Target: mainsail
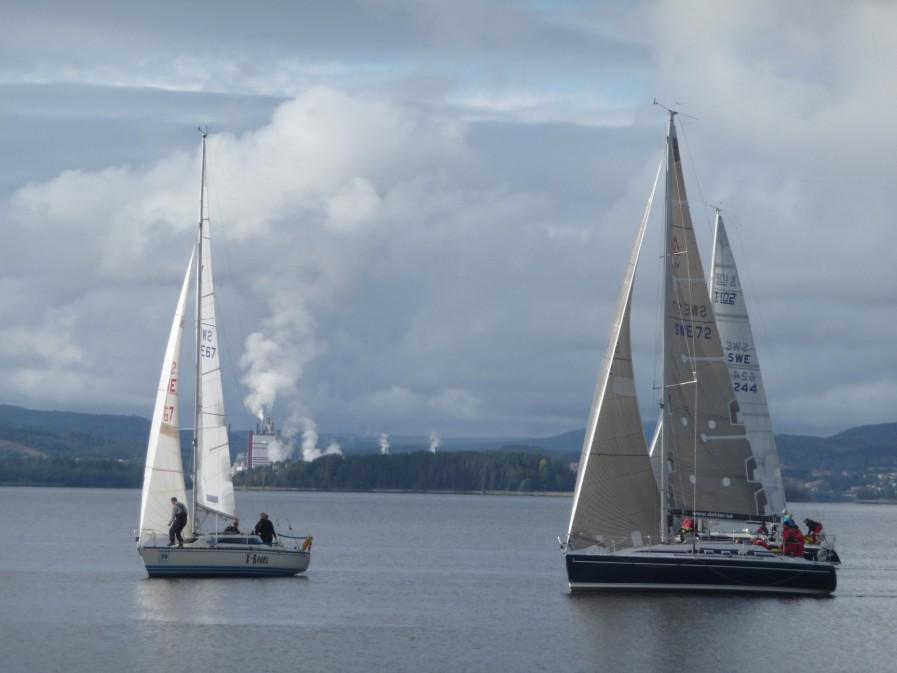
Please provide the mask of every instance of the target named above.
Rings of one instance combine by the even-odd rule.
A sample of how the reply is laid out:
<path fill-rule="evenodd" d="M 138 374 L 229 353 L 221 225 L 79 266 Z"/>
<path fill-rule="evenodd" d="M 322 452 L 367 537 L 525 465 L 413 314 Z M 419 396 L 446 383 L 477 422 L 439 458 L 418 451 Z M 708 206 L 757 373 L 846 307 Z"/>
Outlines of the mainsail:
<path fill-rule="evenodd" d="M 211 256 L 210 227 L 205 196 L 205 136 L 203 136 L 203 159 L 199 245 L 201 253 L 197 289 L 198 320 L 197 339 L 198 374 L 195 442 L 195 505 L 203 510 L 232 518 L 237 516 L 232 482 L 228 432 L 225 414 L 221 372 L 218 328 L 216 318 L 214 288 Z"/>
<path fill-rule="evenodd" d="M 661 446 L 668 471 L 671 512 L 675 514 L 693 514 L 715 518 L 753 519 L 768 512 L 767 498 L 760 481 L 759 470 L 739 414 L 739 405 L 732 387 L 697 246 L 686 193 L 673 114 L 671 112 L 668 135 L 665 232 L 664 389 Z"/>
<path fill-rule="evenodd" d="M 660 499 L 649 459 L 636 395 L 630 343 L 630 313 L 634 276 L 649 214 L 660 173 L 659 168 L 625 275 L 618 306 L 596 391 L 582 450 L 567 541 L 568 548 L 584 547 L 598 543 L 611 549 L 639 546 L 659 539 Z"/>
<path fill-rule="evenodd" d="M 178 400 L 181 346 L 184 325 L 186 301 L 195 254 L 195 250 L 191 255 L 177 304 L 164 357 L 151 425 L 143 483 L 139 529 L 139 541 L 142 545 L 146 538 L 154 533 L 159 534 L 167 530 L 172 511 L 170 498 L 175 497 L 182 502 L 187 502 L 181 451 Z M 183 532 L 189 536 L 192 532 L 188 529 Z"/>
<path fill-rule="evenodd" d="M 753 454 L 757 461 L 762 484 L 768 500 L 769 514 L 781 512 L 786 506 L 779 460 L 757 354 L 740 277 L 721 214 L 717 210 L 711 281 L 711 293 L 716 321 L 738 407 L 737 418 L 743 423 Z"/>

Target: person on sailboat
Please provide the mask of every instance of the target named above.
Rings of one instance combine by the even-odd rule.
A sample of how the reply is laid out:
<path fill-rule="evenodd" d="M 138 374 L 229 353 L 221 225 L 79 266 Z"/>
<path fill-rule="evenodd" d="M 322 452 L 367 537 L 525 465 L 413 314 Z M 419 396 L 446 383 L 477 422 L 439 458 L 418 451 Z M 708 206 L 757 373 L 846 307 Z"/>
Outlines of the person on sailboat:
<path fill-rule="evenodd" d="M 808 518 L 804 520 L 804 522 L 808 529 L 807 534 L 805 537 L 808 544 L 816 544 L 822 536 L 823 528 L 821 523 Z"/>
<path fill-rule="evenodd" d="M 235 518 L 222 532 L 226 533 L 240 534 L 239 525 L 239 518 Z"/>
<path fill-rule="evenodd" d="M 171 497 L 172 509 L 172 515 L 169 524 L 169 546 L 174 546 L 176 537 L 179 549 L 183 547 L 183 540 L 181 532 L 186 525 L 188 516 L 186 506 L 178 501 L 176 497 Z"/>
<path fill-rule="evenodd" d="M 277 536 L 273 524 L 268 517 L 268 513 L 262 512 L 260 515 L 260 519 L 257 523 L 254 530 L 255 534 L 259 536 L 264 544 L 271 546 L 274 540 Z"/>
<path fill-rule="evenodd" d="M 803 557 L 804 551 L 804 538 L 795 522 L 790 518 L 784 523 L 783 534 L 783 552 L 786 556 Z"/>

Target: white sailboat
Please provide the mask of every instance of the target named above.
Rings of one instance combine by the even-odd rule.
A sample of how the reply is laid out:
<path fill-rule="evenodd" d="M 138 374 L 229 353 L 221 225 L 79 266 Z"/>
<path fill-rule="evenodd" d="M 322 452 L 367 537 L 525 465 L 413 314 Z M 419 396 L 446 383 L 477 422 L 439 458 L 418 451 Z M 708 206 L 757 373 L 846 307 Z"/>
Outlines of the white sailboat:
<path fill-rule="evenodd" d="M 273 545 L 266 545 L 256 534 L 201 532 L 206 522 L 233 521 L 237 516 L 231 473 L 230 452 L 224 406 L 211 256 L 210 227 L 206 202 L 206 133 L 203 133 L 200 221 L 196 247 L 190 259 L 180 293 L 164 357 L 149 438 L 142 494 L 137 546 L 150 576 L 286 576 L 305 571 L 310 563 L 310 538 L 293 538 L 290 545 L 281 543 L 279 536 Z M 196 343 L 192 505 L 189 509 L 189 521 L 182 534 L 187 542 L 175 548 L 169 541 L 168 530 L 172 510 L 171 497 L 186 504 L 186 489 L 181 455 L 178 398 L 181 364 L 181 349 L 188 291 L 196 259 Z"/>
<path fill-rule="evenodd" d="M 665 243 L 661 419 L 649 454 L 641 424 L 634 382 L 630 340 L 630 313 L 634 278 L 654 191 L 651 195 L 624 278 L 623 287 L 586 434 L 567 535 L 564 545 L 570 590 L 685 590 L 825 594 L 835 590 L 836 578 L 833 562 L 781 556 L 757 546 L 701 539 L 693 535 L 685 542 L 673 540 L 674 523 L 686 519 L 737 521 L 772 521 L 784 496 L 768 415 L 759 405 L 740 399 L 732 384 L 730 368 L 698 252 L 685 189 L 673 112 L 670 113 L 666 152 Z M 751 330 L 741 303 L 742 313 L 722 312 L 728 342 Z M 730 252 L 717 254 L 713 264 L 735 266 Z"/>

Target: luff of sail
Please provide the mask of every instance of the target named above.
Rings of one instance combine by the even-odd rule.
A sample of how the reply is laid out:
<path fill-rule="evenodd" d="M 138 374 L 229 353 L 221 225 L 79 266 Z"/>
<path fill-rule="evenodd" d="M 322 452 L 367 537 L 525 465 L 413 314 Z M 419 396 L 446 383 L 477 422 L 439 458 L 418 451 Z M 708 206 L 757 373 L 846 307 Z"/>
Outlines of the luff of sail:
<path fill-rule="evenodd" d="M 186 504 L 186 495 L 181 450 L 178 399 L 181 347 L 184 327 L 186 302 L 195 254 L 195 249 L 190 258 L 176 308 L 163 361 L 151 425 L 143 483 L 138 541 L 142 544 L 149 536 L 163 534 L 168 528 L 172 510 L 170 498 L 175 497 Z M 191 535 L 190 529 L 184 531 L 184 535 Z"/>
<path fill-rule="evenodd" d="M 220 355 L 211 254 L 210 225 L 204 196 L 205 174 L 203 170 L 203 196 L 201 200 L 200 241 L 201 257 L 200 280 L 198 346 L 197 426 L 196 437 L 195 504 L 201 509 L 231 518 L 237 516 L 232 482 L 228 430 L 226 422 L 220 360 Z M 205 165 L 205 142 L 203 148 L 203 169 Z"/>
<path fill-rule="evenodd" d="M 668 137 L 665 232 L 665 272 L 663 455 L 667 463 L 671 511 L 675 514 L 695 514 L 712 518 L 753 519 L 767 511 L 767 501 L 745 431 L 737 417 L 738 406 L 725 362 L 689 211 L 674 120 L 671 112 Z"/>
<path fill-rule="evenodd" d="M 591 410 L 581 455 L 567 540 L 568 550 L 598 544 L 611 550 L 642 545 L 652 540 L 659 541 L 659 495 L 649 460 L 636 394 L 630 344 L 630 317 L 633 282 L 647 222 L 660 173 L 659 168 L 626 271 L 615 318 Z"/>
<path fill-rule="evenodd" d="M 749 316 L 739 273 L 721 214 L 717 210 L 716 217 L 711 282 L 711 293 L 716 321 L 738 407 L 737 417 L 743 423 L 753 454 L 757 461 L 761 479 L 768 501 L 768 514 L 775 514 L 785 509 L 786 504 L 779 459 Z"/>

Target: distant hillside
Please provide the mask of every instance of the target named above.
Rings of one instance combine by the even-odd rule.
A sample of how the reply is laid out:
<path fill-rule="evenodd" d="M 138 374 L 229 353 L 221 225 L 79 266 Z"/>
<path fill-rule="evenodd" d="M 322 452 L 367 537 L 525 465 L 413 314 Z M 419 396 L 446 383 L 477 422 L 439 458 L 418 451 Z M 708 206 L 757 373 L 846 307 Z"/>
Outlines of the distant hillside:
<path fill-rule="evenodd" d="M 57 411 L 41 411 L 0 404 L 0 457 L 20 455 L 78 458 L 90 457 L 135 460 L 144 459 L 150 420 L 137 416 L 100 415 Z M 795 435 L 776 435 L 783 464 L 798 468 L 834 465 L 867 466 L 877 463 L 890 466 L 897 458 L 897 422 L 851 428 L 830 437 Z M 585 430 L 579 429 L 544 438 L 442 438 L 439 447 L 439 452 L 512 450 L 548 454 L 575 461 L 579 457 Z M 319 444 L 323 445 L 337 440 L 345 455 L 380 453 L 378 436 L 343 433 L 322 433 Z M 389 435 L 390 453 L 407 453 L 428 450 L 430 437 L 421 435 Z M 232 458 L 246 450 L 249 431 L 241 430 L 230 433 Z M 190 451 L 191 432 L 182 430 L 182 445 L 185 455 Z M 645 425 L 646 437 L 653 431 L 653 422 Z"/>

